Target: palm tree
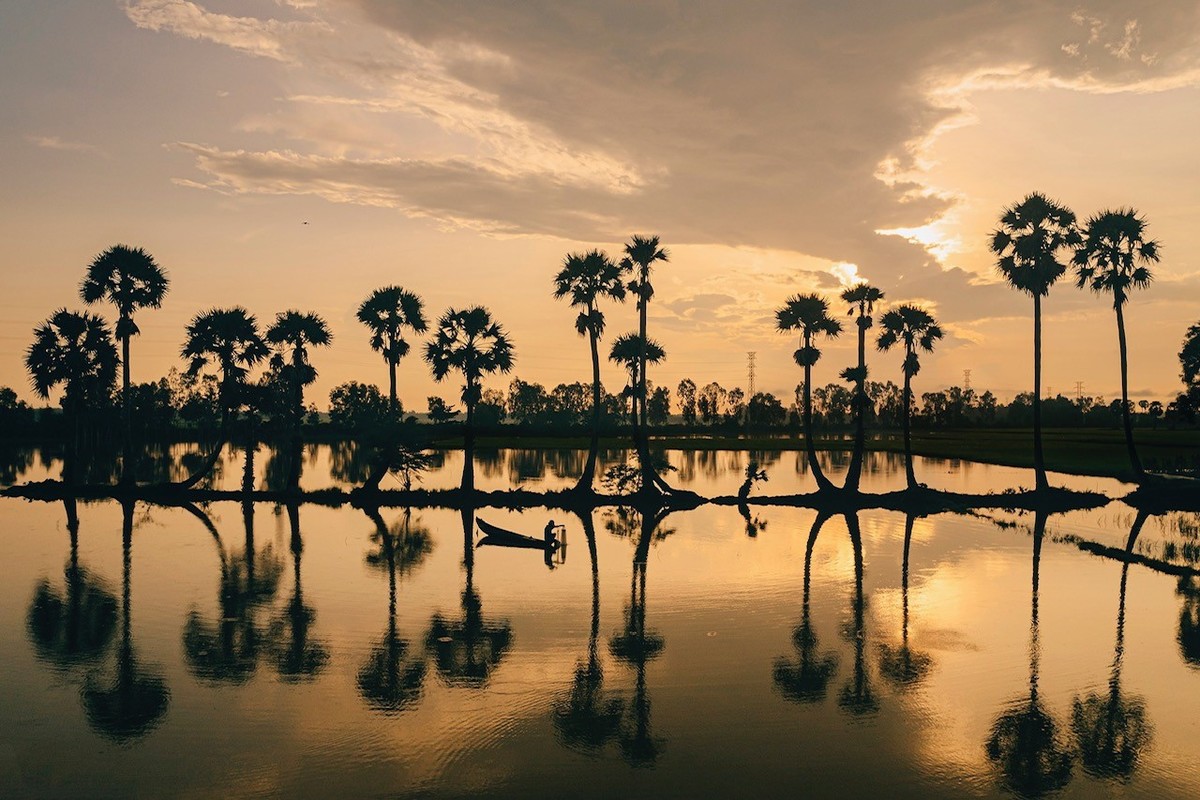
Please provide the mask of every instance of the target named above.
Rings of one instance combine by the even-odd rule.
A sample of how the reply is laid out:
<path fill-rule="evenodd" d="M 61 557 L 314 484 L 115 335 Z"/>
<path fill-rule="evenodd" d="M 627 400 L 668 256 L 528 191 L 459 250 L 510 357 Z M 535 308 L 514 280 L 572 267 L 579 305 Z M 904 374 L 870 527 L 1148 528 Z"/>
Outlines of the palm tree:
<path fill-rule="evenodd" d="M 812 471 L 817 481 L 819 490 L 828 491 L 836 489 L 822 471 L 817 460 L 812 427 L 811 369 L 820 357 L 821 351 L 813 344 L 820 336 L 837 337 L 842 329 L 841 324 L 828 315 L 828 302 L 817 294 L 793 295 L 776 313 L 777 329 L 782 332 L 796 330 L 800 332 L 800 346 L 794 353 L 795 362 L 804 369 L 803 412 L 807 457 Z"/>
<path fill-rule="evenodd" d="M 514 364 L 513 346 L 502 326 L 493 320 L 489 311 L 480 305 L 462 310 L 448 309 L 439 320 L 434 339 L 426 343 L 424 358 L 430 366 L 435 381 L 442 382 L 452 370 L 462 373 L 465 382 L 461 395 L 466 408 L 465 438 L 464 489 L 473 481 L 474 412 L 482 394 L 481 380 L 484 375 L 510 372 Z"/>
<path fill-rule="evenodd" d="M 920 307 L 905 304 L 888 311 L 881 318 L 882 331 L 877 341 L 878 348 L 884 352 L 899 342 L 903 342 L 905 354 L 903 365 L 904 378 L 903 399 L 903 429 L 906 463 L 907 486 L 911 490 L 917 488 L 914 470 L 911 443 L 911 409 L 912 403 L 911 380 L 920 370 L 918 349 L 932 353 L 936 341 L 943 338 L 943 332 L 932 315 Z"/>
<path fill-rule="evenodd" d="M 186 328 L 186 339 L 181 351 L 182 358 L 189 359 L 188 375 L 195 377 L 209 362 L 214 362 L 220 372 L 219 395 L 222 416 L 220 441 L 210 455 L 205 467 L 180 484 L 180 488 L 190 488 L 207 474 L 215 463 L 228 436 L 230 416 L 233 411 L 242 405 L 250 369 L 268 356 L 269 350 L 259 333 L 256 318 L 241 307 L 214 309 L 196 315 Z"/>
<path fill-rule="evenodd" d="M 267 329 L 265 337 L 266 341 L 280 348 L 272 360 L 272 366 L 288 375 L 292 396 L 293 425 L 298 431 L 303 417 L 303 387 L 313 382 L 318 374 L 308 358 L 308 347 L 313 346 L 328 346 L 333 338 L 324 319 L 314 313 L 304 313 L 294 310 L 278 313 L 274 323 Z"/>
<path fill-rule="evenodd" d="M 1059 251 L 1077 246 L 1081 241 L 1073 211 L 1037 192 L 1030 194 L 1015 206 L 1005 209 L 1000 219 L 1000 228 L 993 232 L 988 248 L 999 257 L 996 265 L 1006 281 L 1013 287 L 1032 296 L 1034 303 L 1034 460 L 1037 489 L 1042 490 L 1049 486 L 1045 473 L 1041 434 L 1041 299 L 1048 294 L 1050 287 L 1064 274 L 1066 267 L 1059 259 Z"/>
<path fill-rule="evenodd" d="M 648 345 L 647 317 L 648 304 L 655 292 L 649 278 L 655 261 L 669 261 L 669 251 L 659 247 L 659 236 L 643 237 L 635 234 L 624 248 L 625 255 L 620 266 L 624 271 L 636 271 L 636 277 L 628 285 L 629 290 L 636 296 L 639 315 L 639 341 Z M 650 457 L 646 428 L 648 351 L 644 346 L 639 355 L 638 383 L 634 390 L 635 418 L 634 435 L 643 474 L 643 486 L 652 486 L 663 492 L 671 492 L 670 487 L 654 470 Z"/>
<path fill-rule="evenodd" d="M 555 278 L 554 298 L 559 299 L 570 296 L 572 306 L 582 309 L 576 319 L 576 329 L 579 334 L 589 336 L 593 377 L 593 413 L 592 434 L 588 457 L 584 471 L 575 487 L 580 490 L 592 490 L 597 455 L 600 423 L 603 404 L 598 343 L 603 334 L 605 326 L 605 315 L 596 306 L 598 300 L 608 298 L 619 302 L 624 300 L 626 288 L 622 280 L 625 271 L 600 250 L 593 250 L 583 254 L 568 254 Z"/>
<path fill-rule="evenodd" d="M 864 282 L 843 290 L 841 300 L 851 305 L 849 315 L 854 316 L 857 312 L 858 344 L 858 366 L 842 371 L 842 378 L 856 383 L 856 392 L 854 402 L 856 426 L 854 451 L 845 485 L 848 490 L 857 491 L 860 481 L 865 442 L 865 415 L 869 401 L 865 386 L 868 373 L 865 358 L 866 331 L 874 324 L 872 316 L 874 305 L 885 297 L 882 291 Z"/>
<path fill-rule="evenodd" d="M 90 305 L 105 300 L 115 305 L 118 315 L 115 333 L 122 345 L 122 389 L 123 457 L 121 482 L 127 483 L 133 480 L 130 387 L 130 338 L 141 333 L 133 318 L 134 311 L 141 308 L 159 308 L 168 288 L 169 280 L 152 256 L 140 247 L 134 248 L 119 244 L 108 249 L 94 258 L 80 287 L 81 299 Z"/>
<path fill-rule="evenodd" d="M 1079 289 L 1087 286 L 1095 293 L 1112 293 L 1117 323 L 1121 379 L 1123 424 L 1128 452 L 1135 475 L 1142 477 L 1143 468 L 1134 446 L 1128 388 L 1127 347 L 1123 310 L 1130 290 L 1146 288 L 1153 278 L 1148 265 L 1159 262 L 1159 243 L 1145 238 L 1146 221 L 1131 208 L 1102 211 L 1089 219 L 1083 233 L 1083 241 L 1076 249 L 1073 260 Z"/>
<path fill-rule="evenodd" d="M 658 364 L 666 358 L 665 350 L 654 339 L 647 342 L 633 332 L 619 336 L 614 340 L 610 349 L 609 360 L 624 365 L 629 377 L 629 382 L 624 394 L 630 398 L 630 420 L 639 461 L 640 487 L 647 490 L 670 491 L 670 487 L 658 475 L 650 456 L 648 442 L 641 430 L 638 414 L 637 394 L 642 375 L 640 364 Z"/>
<path fill-rule="evenodd" d="M 370 343 L 373 350 L 381 353 L 389 368 L 390 394 L 390 407 L 394 415 L 399 412 L 396 372 L 399 361 L 409 352 L 410 345 L 402 336 L 405 327 L 417 333 L 424 333 L 427 329 L 422 302 L 417 295 L 398 286 L 388 286 L 376 290 L 358 307 L 357 318 L 373 332 Z"/>
<path fill-rule="evenodd" d="M 34 331 L 35 338 L 26 353 L 25 364 L 37 395 L 47 399 L 51 391 L 61 384 L 64 388 L 62 406 L 73 430 L 71 463 L 64 465 L 63 482 L 72 482 L 75 463 L 78 457 L 81 419 L 87 408 L 104 403 L 110 395 L 115 382 L 118 360 L 117 351 L 106 323 L 102 318 L 91 314 L 69 312 L 65 308 L 57 311 Z"/>

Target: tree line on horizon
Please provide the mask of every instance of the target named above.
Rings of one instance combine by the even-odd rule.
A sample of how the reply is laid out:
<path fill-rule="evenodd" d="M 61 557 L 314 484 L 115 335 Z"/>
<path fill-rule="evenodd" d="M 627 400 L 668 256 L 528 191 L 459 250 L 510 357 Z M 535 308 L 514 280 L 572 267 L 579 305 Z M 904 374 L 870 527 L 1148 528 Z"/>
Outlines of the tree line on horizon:
<path fill-rule="evenodd" d="M 1133 474 L 1144 475 L 1132 436 L 1133 405 L 1128 398 L 1128 353 L 1123 312 L 1132 290 L 1148 287 L 1161 247 L 1145 236 L 1145 220 L 1131 209 L 1099 212 L 1080 227 L 1071 211 L 1036 192 L 1004 211 L 989 243 L 1005 280 L 1034 299 L 1034 392 L 1018 396 L 1003 414 L 989 391 L 977 397 L 957 387 L 923 394 L 919 406 L 911 384 L 921 369 L 920 354 L 933 352 L 944 332 L 929 310 L 906 302 L 889 307 L 880 315 L 876 350 L 902 350 L 901 386 L 868 380 L 867 336 L 885 292 L 864 282 L 840 293 L 857 328 L 858 360 L 838 375 L 846 383 L 814 388 L 812 373 L 821 356 L 820 343 L 843 332 L 825 297 L 815 293 L 793 295 L 776 312 L 776 329 L 798 337 L 793 358 L 804 374 L 790 410 L 775 396 L 683 380 L 675 390 L 684 424 L 800 426 L 819 489 L 834 490 L 815 459 L 814 425 L 853 425 L 855 446 L 845 489 L 858 489 L 866 425 L 899 424 L 904 432 L 909 487 L 918 487 L 911 465 L 912 425 L 1002 424 L 1032 422 L 1038 489 L 1048 488 L 1041 443 L 1041 301 L 1071 265 L 1078 287 L 1111 295 L 1117 323 L 1122 398 L 1098 409 L 1077 402 L 1080 420 L 1121 418 Z M 670 258 L 656 236 L 633 236 L 618 260 L 597 249 L 567 255 L 553 278 L 553 296 L 578 309 L 575 331 L 589 341 L 591 383 L 561 384 L 550 392 L 539 385 L 514 379 L 507 395 L 482 387 L 485 376 L 512 372 L 516 355 L 508 333 L 483 305 L 448 309 L 431 326 L 419 295 L 395 285 L 374 290 L 356 312 L 388 370 L 388 397 L 371 384 L 349 382 L 331 391 L 331 419 L 344 424 L 365 421 L 391 432 L 376 442 L 382 451 L 395 451 L 401 425 L 415 421 L 403 415 L 396 374 L 416 335 L 430 333 L 420 352 L 436 382 L 459 374 L 467 445 L 470 449 L 477 429 L 510 417 L 519 424 L 545 424 L 556 414 L 580 425 L 590 416 L 591 448 L 577 490 L 592 491 L 599 435 L 613 419 L 623 420 L 632 435 L 641 487 L 664 494 L 671 491 L 650 454 L 647 428 L 668 422 L 672 395 L 666 387 L 650 387 L 648 368 L 666 359 L 665 349 L 647 334 L 647 308 L 653 297 L 653 266 Z M 25 361 L 36 393 L 46 398 L 61 385 L 63 415 L 76 450 L 96 434 L 98 418 L 119 409 L 122 450 L 121 484 L 133 483 L 133 429 L 147 425 L 146 406 L 176 409 L 182 419 L 208 417 L 222 446 L 236 427 L 269 422 L 272 431 L 299 444 L 304 424 L 315 417 L 303 394 L 317 377 L 311 353 L 333 341 L 327 323 L 318 314 L 294 310 L 281 311 L 265 329 L 244 307 L 213 308 L 196 314 L 187 327 L 180 353 L 188 368 L 156 383 L 132 385 L 129 376 L 131 339 L 139 333 L 136 312 L 160 307 L 170 281 L 151 255 L 140 248 L 116 244 L 90 263 L 79 292 L 85 304 L 110 303 L 118 316 L 113 331 L 99 315 L 60 309 L 36 328 Z M 1174 422 L 1191 418 L 1200 401 L 1200 325 L 1190 327 L 1180 355 L 1186 390 L 1168 406 L 1144 404 L 1144 416 Z M 600 343 L 607 329 L 603 303 L 623 303 L 628 296 L 636 301 L 637 329 L 612 338 L 606 358 L 624 371 L 625 386 L 614 396 L 602 388 Z M 447 423 L 460 413 L 439 398 L 429 398 L 429 418 Z M 18 419 L 19 405 L 10 389 L 3 412 L 8 420 Z M 1047 411 L 1061 405 L 1062 395 L 1047 402 Z M 179 484 L 188 489 L 199 476 Z"/>

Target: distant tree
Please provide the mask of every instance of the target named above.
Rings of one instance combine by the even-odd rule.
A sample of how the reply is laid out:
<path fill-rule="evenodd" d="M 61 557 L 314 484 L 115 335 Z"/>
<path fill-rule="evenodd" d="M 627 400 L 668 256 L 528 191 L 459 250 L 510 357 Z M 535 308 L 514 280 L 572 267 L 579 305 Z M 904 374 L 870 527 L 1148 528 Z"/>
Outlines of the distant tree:
<path fill-rule="evenodd" d="M 427 398 L 429 418 L 436 423 L 442 423 L 451 421 L 461 412 L 448 405 L 444 399 L 435 396 L 431 396 Z"/>
<path fill-rule="evenodd" d="M 599 343 L 605 328 L 605 318 L 597 303 L 605 299 L 624 302 L 626 289 L 623 280 L 632 262 L 624 259 L 620 264 L 612 261 L 603 251 L 592 250 L 583 254 L 569 253 L 555 277 L 554 298 L 559 299 L 570 297 L 572 307 L 580 309 L 575 324 L 577 332 L 588 337 L 592 364 L 592 433 L 588 458 L 583 472 L 576 485 L 577 489 L 590 491 L 593 485 L 598 449 L 598 440 L 602 409 Z"/>
<path fill-rule="evenodd" d="M 507 399 L 507 412 L 516 423 L 529 425 L 539 423 L 544 421 L 550 409 L 550 397 L 545 388 L 540 383 L 532 383 L 524 381 L 519 378 L 514 378 L 510 383 Z"/>
<path fill-rule="evenodd" d="M 697 412 L 697 386 L 691 379 L 683 379 L 677 387 L 677 395 L 679 399 L 679 405 L 684 424 L 690 426 L 695 424 Z"/>
<path fill-rule="evenodd" d="M 481 380 L 487 374 L 511 372 L 514 362 L 512 343 L 501 325 L 493 320 L 489 311 L 480 305 L 461 310 L 450 308 L 439 319 L 433 340 L 426 343 L 424 358 L 430 366 L 435 381 L 442 382 L 453 370 L 462 374 L 464 381 L 461 398 L 466 408 L 466 440 L 469 448 L 474 443 L 475 412 L 482 393 Z"/>
<path fill-rule="evenodd" d="M 776 313 L 777 327 L 780 332 L 798 331 L 800 336 L 800 346 L 794 353 L 795 362 L 804 369 L 803 398 L 803 416 L 806 449 L 810 467 L 821 491 L 829 491 L 835 488 L 822 471 L 818 462 L 813 438 L 812 415 L 811 370 L 821 354 L 814 343 L 822 336 L 833 338 L 840 334 L 842 326 L 828 315 L 828 302 L 817 294 L 793 295 Z"/>
<path fill-rule="evenodd" d="M 1034 303 L 1034 373 L 1033 410 L 1036 487 L 1040 490 L 1048 488 L 1041 436 L 1041 299 L 1047 295 L 1051 286 L 1065 273 L 1066 265 L 1059 260 L 1060 252 L 1078 246 L 1082 240 L 1076 226 L 1076 216 L 1067 208 L 1036 192 L 1027 196 L 1018 204 L 1003 211 L 998 229 L 993 232 L 989 247 L 998 257 L 997 266 L 1004 279 L 1013 287 L 1032 296 Z"/>
<path fill-rule="evenodd" d="M 398 286 L 388 286 L 376 290 L 361 303 L 357 312 L 357 319 L 372 332 L 370 343 L 373 350 L 381 353 L 389 369 L 389 400 L 393 415 L 399 416 L 402 412 L 397 393 L 397 381 L 396 372 L 399 361 L 409 352 L 410 346 L 403 336 L 404 330 L 409 329 L 416 333 L 424 333 L 427 329 L 422 302 L 417 295 Z"/>
<path fill-rule="evenodd" d="M 1181 366 L 1181 376 L 1185 385 L 1190 386 L 1200 385 L 1200 322 L 1189 326 L 1179 354 Z"/>
<path fill-rule="evenodd" d="M 750 426 L 759 427 L 776 427 L 782 425 L 787 420 L 787 413 L 779 399 L 772 394 L 760 392 L 754 395 L 748 402 L 746 410 L 747 421 Z"/>
<path fill-rule="evenodd" d="M 727 401 L 728 409 L 726 415 L 727 420 L 735 424 L 740 424 L 743 415 L 745 411 L 745 393 L 741 388 L 735 387 L 728 392 L 727 397 Z"/>
<path fill-rule="evenodd" d="M 844 289 L 840 298 L 850 305 L 849 316 L 855 316 L 858 333 L 858 366 L 845 369 L 840 376 L 855 384 L 855 393 L 852 407 L 855 415 L 855 440 L 853 453 L 845 485 L 848 490 L 857 491 L 860 481 L 865 445 L 865 420 L 869 398 L 866 392 L 866 384 L 868 373 L 866 362 L 866 332 L 873 324 L 873 306 L 885 297 L 882 291 L 866 283 L 861 283 Z"/>
<path fill-rule="evenodd" d="M 71 463 L 64 466 L 64 482 L 70 482 L 74 479 L 73 468 L 77 460 L 83 415 L 89 407 L 108 403 L 115 382 L 118 360 L 117 350 L 107 325 L 100 317 L 85 313 L 75 313 L 61 308 L 34 330 L 34 341 L 26 352 L 25 364 L 38 397 L 48 398 L 54 387 L 65 387 L 61 403 L 73 431 Z"/>
<path fill-rule="evenodd" d="M 393 408 L 397 415 L 403 412 L 402 407 L 393 407 L 375 385 L 352 381 L 335 386 L 330 393 L 330 419 L 335 425 L 344 426 L 353 430 L 367 429 L 381 424 Z"/>
<path fill-rule="evenodd" d="M 912 401 L 911 380 L 920 370 L 918 351 L 932 352 L 936 341 L 943 337 L 943 333 L 931 314 L 920 307 L 904 304 L 890 310 L 881 317 L 882 330 L 877 341 L 878 349 L 886 351 L 898 343 L 903 343 L 905 355 L 902 368 L 904 375 L 903 406 L 904 410 L 903 421 L 907 484 L 909 489 L 915 489 L 917 485 L 913 465 L 910 412 Z"/>
<path fill-rule="evenodd" d="M 670 412 L 670 392 L 668 388 L 659 386 L 654 388 L 651 392 L 648 403 L 648 422 L 653 425 L 662 425 L 668 423 Z"/>
<path fill-rule="evenodd" d="M 168 288 L 169 280 L 152 256 L 141 248 L 133 248 L 119 244 L 108 249 L 94 258 L 80 287 L 80 296 L 88 305 L 106 300 L 116 308 L 118 316 L 115 333 L 122 346 L 122 402 L 123 444 L 122 483 L 133 481 L 133 459 L 130 396 L 130 339 L 141 332 L 132 317 L 139 308 L 159 308 Z"/>
<path fill-rule="evenodd" d="M 561 383 L 554 387 L 549 397 L 551 412 L 557 422 L 573 425 L 582 424 L 594 407 L 593 387 L 587 384 L 578 382 L 568 384 Z M 601 412 L 603 411 L 603 392 L 600 392 L 599 401 Z"/>
<path fill-rule="evenodd" d="M 1149 265 L 1159 261 L 1159 243 L 1145 238 L 1145 221 L 1132 208 L 1102 211 L 1089 219 L 1083 233 L 1083 240 L 1077 247 L 1073 258 L 1078 286 L 1090 288 L 1094 293 L 1111 293 L 1117 321 L 1122 395 L 1122 418 L 1129 457 L 1135 475 L 1142 476 L 1143 469 L 1134 444 L 1128 394 L 1127 345 L 1123 309 L 1130 291 L 1147 287 L 1153 278 Z"/>
<path fill-rule="evenodd" d="M 715 382 L 711 382 L 699 390 L 697 405 L 701 419 L 706 424 L 710 424 L 718 420 L 722 414 L 728 392 Z"/>

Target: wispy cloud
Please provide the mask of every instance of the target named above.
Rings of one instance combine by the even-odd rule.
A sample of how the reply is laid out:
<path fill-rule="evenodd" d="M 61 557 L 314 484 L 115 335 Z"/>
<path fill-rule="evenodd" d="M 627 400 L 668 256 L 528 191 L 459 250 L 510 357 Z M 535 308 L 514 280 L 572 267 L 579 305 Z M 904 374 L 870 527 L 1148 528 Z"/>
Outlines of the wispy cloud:
<path fill-rule="evenodd" d="M 67 140 L 57 136 L 27 135 L 26 140 L 39 148 L 62 151 L 94 153 L 100 155 L 106 155 L 102 149 L 95 145 L 83 142 Z"/>

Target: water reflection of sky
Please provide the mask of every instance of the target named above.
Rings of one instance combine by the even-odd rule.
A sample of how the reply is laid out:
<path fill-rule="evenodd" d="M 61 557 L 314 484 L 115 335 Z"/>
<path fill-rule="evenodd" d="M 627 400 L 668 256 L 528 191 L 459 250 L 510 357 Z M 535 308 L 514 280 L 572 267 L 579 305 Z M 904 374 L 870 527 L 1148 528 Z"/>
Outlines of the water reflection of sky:
<path fill-rule="evenodd" d="M 907 594 L 902 577 L 906 516 L 875 511 L 858 514 L 861 573 L 847 520 L 835 515 L 823 524 L 811 548 L 808 625 L 804 621 L 804 567 L 816 512 L 789 508 L 757 509 L 767 526 L 750 539 L 735 508 L 710 506 L 668 516 L 653 532 L 674 531 L 646 542 L 639 522 L 594 515 L 597 584 L 582 521 L 568 515 L 567 564 L 549 571 L 537 553 L 488 547 L 470 551 L 469 590 L 461 514 L 448 510 L 381 510 L 396 573 L 394 615 L 389 602 L 389 568 L 376 520 L 352 508 L 255 506 L 249 543 L 243 506 L 219 502 L 204 510 L 212 526 L 184 510 L 136 506 L 128 552 L 129 650 L 139 687 L 158 679 L 169 694 L 163 711 L 134 734 L 115 735 L 88 715 L 87 689 L 119 685 L 125 591 L 121 506 L 113 503 L 80 503 L 76 568 L 71 572 L 70 533 L 63 505 L 0 501 L 6 568 L 0 587 L 0 782 L 6 796 L 293 796 L 350 795 L 669 796 L 805 793 L 818 796 L 987 796 L 1034 784 L 1015 782 L 989 744 L 1001 730 L 1004 747 L 1043 738 L 1040 763 L 1070 767 L 1061 796 L 1196 797 L 1200 687 L 1193 641 L 1200 590 L 1139 564 L 1127 568 L 1118 706 L 1111 704 L 1123 564 L 1079 550 L 1075 536 L 1123 549 L 1135 514 L 1122 504 L 1048 518 L 1038 563 L 1036 693 L 1042 728 L 1029 733 L 1002 721 L 1030 718 L 1032 581 L 1035 521 L 1033 514 L 940 515 L 912 520 Z M 102 645 L 63 659 L 64 627 L 36 635 L 30 614 L 44 580 L 67 616 L 70 580 Z M 1135 548 L 1146 555 L 1186 564 L 1185 545 L 1195 540 L 1194 515 L 1148 518 Z M 776 667 L 800 665 L 804 647 L 830 671 L 807 696 L 789 692 Z M 1114 706 L 1133 752 L 1106 774 L 1095 753 Z M 469 641 L 491 665 L 482 681 L 457 680 L 443 648 Z M 403 702 L 382 705 L 364 689 L 364 670 L 377 696 L 391 669 L 417 686 Z M 533 533 L 545 525 L 546 512 L 478 511 L 492 523 Z M 693 488 L 736 483 L 734 454 L 721 454 L 716 474 L 696 468 Z M 970 486 L 992 488 L 1009 474 L 999 468 L 970 465 Z M 785 492 L 794 455 L 782 454 L 764 491 Z M 908 670 L 917 662 L 920 675 L 902 681 L 906 594 Z M 413 527 L 428 531 L 428 552 L 411 542 Z M 501 648 L 485 634 L 506 627 L 510 638 Z M 599 591 L 598 624 L 593 632 L 593 587 Z M 248 547 L 255 551 L 253 580 L 246 575 Z"/>

